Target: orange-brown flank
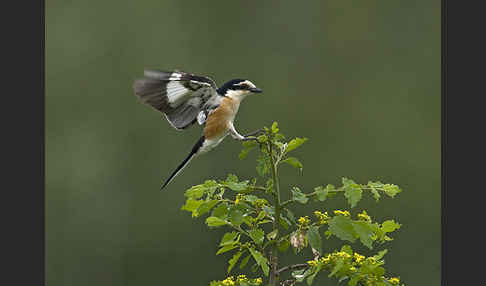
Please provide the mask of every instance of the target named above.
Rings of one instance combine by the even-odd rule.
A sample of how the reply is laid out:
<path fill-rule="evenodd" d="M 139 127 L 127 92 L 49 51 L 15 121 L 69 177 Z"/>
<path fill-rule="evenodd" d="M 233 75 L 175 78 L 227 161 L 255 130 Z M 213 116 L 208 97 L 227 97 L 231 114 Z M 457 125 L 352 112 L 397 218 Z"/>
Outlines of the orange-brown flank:
<path fill-rule="evenodd" d="M 228 123 L 233 120 L 235 115 L 238 110 L 239 105 L 239 101 L 232 99 L 226 96 L 222 101 L 218 108 L 215 109 L 209 116 L 206 122 L 204 130 L 204 135 L 206 139 L 211 139 L 216 138 L 221 136 L 228 131 Z"/>

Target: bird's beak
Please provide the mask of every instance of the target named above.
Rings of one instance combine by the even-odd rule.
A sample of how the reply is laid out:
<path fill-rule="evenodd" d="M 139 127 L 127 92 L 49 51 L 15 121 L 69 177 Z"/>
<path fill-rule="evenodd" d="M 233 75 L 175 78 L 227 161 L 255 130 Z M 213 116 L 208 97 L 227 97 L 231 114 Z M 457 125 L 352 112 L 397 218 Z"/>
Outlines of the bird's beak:
<path fill-rule="evenodd" d="M 254 87 L 256 88 L 252 88 L 249 90 L 253 93 L 261 93 L 264 91 L 262 89 L 258 88 Z"/>

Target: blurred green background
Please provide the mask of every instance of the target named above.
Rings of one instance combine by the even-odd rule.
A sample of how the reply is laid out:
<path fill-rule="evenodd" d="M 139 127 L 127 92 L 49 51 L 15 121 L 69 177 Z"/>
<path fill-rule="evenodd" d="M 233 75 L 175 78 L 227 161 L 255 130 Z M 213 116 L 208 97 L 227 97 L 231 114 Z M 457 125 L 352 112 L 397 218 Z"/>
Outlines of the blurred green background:
<path fill-rule="evenodd" d="M 248 78 L 264 90 L 263 96 L 249 96 L 241 107 L 234 126 L 243 134 L 278 121 L 286 137 L 309 137 L 309 141 L 295 153 L 305 165 L 302 176 L 290 168 L 282 168 L 282 186 L 285 191 L 295 184 L 305 191 L 326 183 L 339 184 L 343 175 L 365 184 L 369 179 L 397 184 L 404 190 L 395 200 L 385 198 L 377 205 L 369 195 L 357 206 L 356 211 L 366 208 L 377 219 L 396 218 L 403 226 L 384 247 L 390 250 L 385 259 L 391 275 L 399 275 L 406 285 L 440 285 L 440 1 L 174 1 L 78 1 L 47 0 L 46 6 L 46 285 L 208 285 L 209 281 L 224 278 L 229 254 L 215 255 L 222 230 L 208 230 L 202 220 L 191 219 L 190 213 L 181 211 L 184 190 L 209 178 L 223 178 L 231 172 L 243 179 L 256 176 L 254 154 L 241 162 L 238 158 L 240 144 L 229 137 L 214 151 L 195 160 L 162 192 L 158 191 L 161 183 L 186 155 L 202 133 L 198 125 L 182 133 L 171 128 L 166 120 L 131 94 L 132 79 L 142 76 L 144 68 L 176 69 L 212 77 L 219 85 L 235 77 Z M 337 199 L 308 208 L 337 208 L 346 206 L 343 200 Z M 338 283 L 321 275 L 315 285 L 334 285 Z M 326 252 L 341 244 L 333 239 L 324 242 Z M 283 262 L 293 261 L 291 256 L 285 256 Z M 301 208 L 296 213 L 302 215 L 307 211 Z"/>

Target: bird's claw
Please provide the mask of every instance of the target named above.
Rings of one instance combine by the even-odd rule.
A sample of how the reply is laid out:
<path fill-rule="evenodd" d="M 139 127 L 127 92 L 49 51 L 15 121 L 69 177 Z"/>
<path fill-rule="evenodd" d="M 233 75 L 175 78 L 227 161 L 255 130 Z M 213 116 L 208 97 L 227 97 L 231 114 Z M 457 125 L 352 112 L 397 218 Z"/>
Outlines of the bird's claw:
<path fill-rule="evenodd" d="M 249 141 L 253 140 L 258 141 L 258 138 L 253 136 L 246 136 L 240 140 L 243 141 Z"/>
<path fill-rule="evenodd" d="M 246 138 L 250 136 L 254 136 L 259 134 L 264 133 L 264 130 L 262 129 L 258 129 L 260 130 L 257 130 L 248 134 L 244 135 L 245 139 Z M 253 138 L 252 140 L 254 140 Z"/>

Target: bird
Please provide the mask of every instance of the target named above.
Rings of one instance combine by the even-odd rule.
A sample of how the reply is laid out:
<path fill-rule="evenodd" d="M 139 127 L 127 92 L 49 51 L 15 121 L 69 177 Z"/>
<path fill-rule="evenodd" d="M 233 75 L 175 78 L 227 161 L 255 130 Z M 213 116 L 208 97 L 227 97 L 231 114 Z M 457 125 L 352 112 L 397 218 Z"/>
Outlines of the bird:
<path fill-rule="evenodd" d="M 132 86 L 134 95 L 143 103 L 164 114 L 171 126 L 179 131 L 184 130 L 196 123 L 203 126 L 202 135 L 185 158 L 162 184 L 161 191 L 165 188 L 188 164 L 195 157 L 208 152 L 214 148 L 229 134 L 236 140 L 252 140 L 251 136 L 259 131 L 244 136 L 238 133 L 234 126 L 234 120 L 241 102 L 248 95 L 264 92 L 248 79 L 237 78 L 228 81 L 218 88 L 215 82 L 210 77 L 197 75 L 177 70 L 167 71 L 155 69 L 144 69 L 144 76 L 134 80 Z"/>

